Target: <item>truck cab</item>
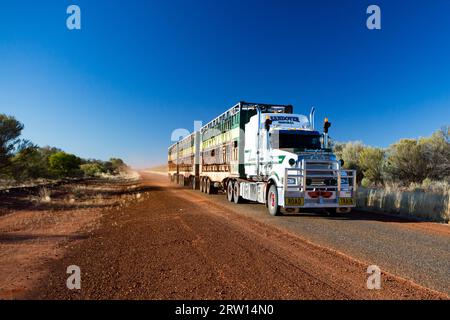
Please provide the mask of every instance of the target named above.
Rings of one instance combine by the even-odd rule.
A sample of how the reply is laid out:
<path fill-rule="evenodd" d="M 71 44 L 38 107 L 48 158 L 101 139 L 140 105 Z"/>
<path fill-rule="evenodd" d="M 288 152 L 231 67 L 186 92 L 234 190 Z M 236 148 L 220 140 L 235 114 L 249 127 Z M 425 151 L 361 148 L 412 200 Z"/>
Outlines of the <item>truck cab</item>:
<path fill-rule="evenodd" d="M 246 125 L 245 132 L 245 171 L 248 180 L 264 182 L 265 202 L 271 215 L 279 215 L 281 207 L 287 210 L 319 208 L 323 208 L 340 212 L 348 212 L 355 206 L 356 174 L 353 170 L 342 170 L 343 162 L 338 160 L 328 145 L 328 132 L 321 133 L 313 128 L 313 120 L 299 114 L 284 114 L 270 113 L 254 115 Z M 327 120 L 325 126 L 327 132 L 330 124 Z"/>

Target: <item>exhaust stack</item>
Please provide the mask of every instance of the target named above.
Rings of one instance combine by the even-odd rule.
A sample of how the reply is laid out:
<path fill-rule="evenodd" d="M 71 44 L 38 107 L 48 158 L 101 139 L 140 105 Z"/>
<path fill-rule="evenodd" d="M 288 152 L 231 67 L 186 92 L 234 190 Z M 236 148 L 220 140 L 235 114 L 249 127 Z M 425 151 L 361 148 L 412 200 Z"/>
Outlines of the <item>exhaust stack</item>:
<path fill-rule="evenodd" d="M 314 119 L 315 111 L 315 107 L 313 106 L 310 112 L 309 118 L 310 126 L 311 130 L 314 130 L 315 126 L 314 125 Z"/>

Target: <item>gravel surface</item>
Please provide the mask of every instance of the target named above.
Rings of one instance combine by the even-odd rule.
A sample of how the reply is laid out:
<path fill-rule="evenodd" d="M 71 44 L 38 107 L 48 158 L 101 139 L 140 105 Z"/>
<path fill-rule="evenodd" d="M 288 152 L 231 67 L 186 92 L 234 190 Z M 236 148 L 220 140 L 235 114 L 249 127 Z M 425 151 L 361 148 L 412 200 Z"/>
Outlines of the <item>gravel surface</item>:
<path fill-rule="evenodd" d="M 450 294 L 450 225 L 407 220 L 392 216 L 359 212 L 355 212 L 339 216 L 330 216 L 322 212 L 304 212 L 300 214 L 290 214 L 280 217 L 272 217 L 268 215 L 264 206 L 257 204 L 242 204 L 237 207 L 227 202 L 222 195 L 216 195 L 212 201 L 240 214 L 289 231 L 319 245 L 339 251 L 366 263 L 378 265 L 382 270 L 396 274 L 430 288 Z M 208 196 L 201 194 L 202 198 Z"/>
<path fill-rule="evenodd" d="M 356 213 L 344 218 L 332 218 L 322 215 L 287 216 L 279 218 L 269 217 L 262 205 L 246 204 L 239 206 L 227 202 L 222 195 L 210 196 L 168 184 L 162 175 L 147 175 L 147 192 L 136 202 L 124 208 L 105 213 L 100 221 L 100 226 L 85 240 L 69 244 L 62 259 L 47 263 L 49 272 L 26 298 L 51 299 L 449 299 L 447 294 L 428 289 L 404 278 L 412 278 L 409 273 L 392 272 L 395 263 L 407 270 L 422 267 L 416 273 L 426 273 L 448 265 L 448 241 L 446 230 L 427 225 L 420 227 L 373 217 L 369 220 L 364 214 Z M 378 263 L 383 269 L 381 290 L 367 290 L 366 285 L 368 264 Z M 70 291 L 66 287 L 66 267 L 77 264 L 81 269 L 81 290 Z M 437 283 L 443 273 L 431 272 L 425 279 Z M 407 266 L 412 256 L 423 261 Z"/>

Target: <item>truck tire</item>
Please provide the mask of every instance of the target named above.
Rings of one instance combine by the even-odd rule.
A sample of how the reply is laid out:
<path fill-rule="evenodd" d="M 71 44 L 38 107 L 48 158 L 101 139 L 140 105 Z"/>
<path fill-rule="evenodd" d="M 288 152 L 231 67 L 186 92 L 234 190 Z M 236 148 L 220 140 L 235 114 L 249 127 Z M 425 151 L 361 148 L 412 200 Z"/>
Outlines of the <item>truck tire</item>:
<path fill-rule="evenodd" d="M 242 202 L 241 200 L 242 200 L 241 196 L 239 194 L 239 182 L 237 181 L 236 180 L 233 184 L 233 197 L 234 203 L 238 204 Z"/>
<path fill-rule="evenodd" d="M 234 201 L 233 192 L 234 194 L 233 189 L 233 183 L 230 179 L 227 183 L 226 194 L 227 192 L 227 198 L 229 202 L 233 202 Z"/>
<path fill-rule="evenodd" d="M 205 179 L 203 178 L 201 178 L 200 183 L 200 190 L 203 194 L 205 191 Z"/>
<path fill-rule="evenodd" d="M 215 187 L 215 183 L 212 181 L 210 181 L 210 193 L 208 194 L 216 194 L 218 189 Z"/>
<path fill-rule="evenodd" d="M 211 193 L 212 195 L 212 188 L 213 188 L 211 184 L 212 184 L 211 180 L 208 178 L 206 181 L 206 189 L 205 187 L 206 191 L 205 189 L 206 194 L 210 195 Z"/>
<path fill-rule="evenodd" d="M 333 216 L 337 216 L 350 213 L 351 212 L 351 208 L 338 208 L 330 210 L 329 215 Z"/>
<path fill-rule="evenodd" d="M 267 201 L 267 206 L 269 213 L 273 216 L 279 216 L 280 214 L 280 208 L 278 204 L 278 191 L 276 185 L 272 184 L 274 185 L 271 185 L 268 192 Z"/>

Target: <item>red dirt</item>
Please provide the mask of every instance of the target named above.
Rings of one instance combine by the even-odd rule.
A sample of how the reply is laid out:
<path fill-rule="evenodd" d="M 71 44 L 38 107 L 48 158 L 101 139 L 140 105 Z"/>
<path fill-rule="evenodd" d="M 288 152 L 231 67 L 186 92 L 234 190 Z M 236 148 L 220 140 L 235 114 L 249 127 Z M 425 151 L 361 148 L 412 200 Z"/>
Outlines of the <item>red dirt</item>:
<path fill-rule="evenodd" d="M 75 183 L 46 187 L 46 194 L 50 195 L 50 199 L 42 199 L 42 187 L 21 188 L 0 193 L 0 299 L 13 299 L 24 295 L 34 288 L 40 280 L 48 274 L 49 270 L 47 264 L 61 259 L 70 243 L 72 245 L 90 236 L 93 229 L 98 228 L 99 219 L 104 211 L 110 209 L 114 206 L 122 206 L 130 196 L 129 191 L 135 187 L 131 182 L 91 182 Z"/>
<path fill-rule="evenodd" d="M 123 209 L 107 211 L 99 221 L 100 225 L 86 240 L 69 243 L 63 258 L 46 263 L 46 268 L 51 271 L 37 283 L 33 291 L 14 296 L 18 298 L 59 299 L 449 299 L 448 295 L 430 290 L 391 274 L 382 274 L 382 290 L 370 290 L 366 289 L 367 265 L 346 255 L 311 243 L 292 233 L 235 213 L 214 202 L 214 198 L 206 199 L 202 194 L 184 191 L 178 187 L 169 185 L 158 176 L 152 175 L 144 183 L 147 190 L 140 200 Z M 80 266 L 82 274 L 82 288 L 78 291 L 71 291 L 66 288 L 66 267 L 73 264 Z"/>

